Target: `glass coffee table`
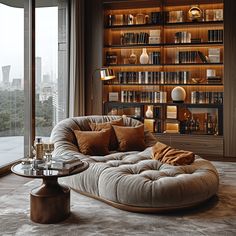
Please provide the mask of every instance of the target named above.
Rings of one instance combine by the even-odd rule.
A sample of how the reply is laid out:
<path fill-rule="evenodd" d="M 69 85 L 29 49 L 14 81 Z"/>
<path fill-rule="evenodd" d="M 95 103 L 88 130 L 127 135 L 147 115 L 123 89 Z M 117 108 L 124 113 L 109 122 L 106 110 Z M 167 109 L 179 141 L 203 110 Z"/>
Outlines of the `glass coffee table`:
<path fill-rule="evenodd" d="M 58 183 L 58 177 L 65 177 L 73 175 L 78 174 L 86 170 L 89 166 L 88 162 L 83 162 L 79 167 L 70 172 L 58 170 L 42 169 L 35 169 L 30 165 L 17 164 L 13 165 L 11 169 L 14 174 L 24 177 L 33 178 L 42 178 L 42 182 L 41 186 L 32 189 L 30 196 L 30 217 L 32 221 L 45 224 L 59 222 L 66 219 L 70 213 L 70 187 L 62 185 Z"/>

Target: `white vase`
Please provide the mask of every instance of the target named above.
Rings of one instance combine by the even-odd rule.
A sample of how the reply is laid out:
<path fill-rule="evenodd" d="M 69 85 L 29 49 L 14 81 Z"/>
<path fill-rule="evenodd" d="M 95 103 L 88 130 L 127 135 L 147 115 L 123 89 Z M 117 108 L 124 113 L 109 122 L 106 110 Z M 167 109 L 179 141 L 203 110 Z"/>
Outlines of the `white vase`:
<path fill-rule="evenodd" d="M 185 88 L 183 88 L 179 86 L 178 86 L 174 88 L 171 93 L 171 97 L 174 103 L 175 102 L 184 102 L 184 101 L 186 97 L 186 93 L 184 89 Z"/>
<path fill-rule="evenodd" d="M 149 60 L 149 56 L 148 56 L 146 48 L 143 48 L 142 53 L 140 57 L 140 64 L 148 64 Z"/>
<path fill-rule="evenodd" d="M 153 112 L 151 108 L 151 106 L 148 106 L 147 110 L 145 114 L 147 118 L 153 118 Z"/>

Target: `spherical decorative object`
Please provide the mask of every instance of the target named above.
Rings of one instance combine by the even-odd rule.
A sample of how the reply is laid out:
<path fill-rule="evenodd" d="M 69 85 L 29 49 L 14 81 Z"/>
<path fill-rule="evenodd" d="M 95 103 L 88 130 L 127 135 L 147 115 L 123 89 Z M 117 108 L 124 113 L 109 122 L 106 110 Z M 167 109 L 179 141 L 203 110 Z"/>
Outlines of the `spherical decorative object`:
<path fill-rule="evenodd" d="M 184 102 L 184 101 L 186 97 L 186 93 L 184 89 L 185 88 L 183 88 L 179 86 L 178 86 L 174 88 L 171 93 L 171 97 L 174 103 L 175 102 Z"/>
<path fill-rule="evenodd" d="M 142 55 L 141 53 L 140 60 L 140 64 L 148 64 L 149 60 L 149 56 L 148 56 L 146 48 L 143 48 Z"/>
<path fill-rule="evenodd" d="M 188 19 L 191 21 L 200 21 L 202 17 L 203 14 L 201 9 L 196 5 L 197 6 L 193 6 L 189 9 L 188 14 Z"/>

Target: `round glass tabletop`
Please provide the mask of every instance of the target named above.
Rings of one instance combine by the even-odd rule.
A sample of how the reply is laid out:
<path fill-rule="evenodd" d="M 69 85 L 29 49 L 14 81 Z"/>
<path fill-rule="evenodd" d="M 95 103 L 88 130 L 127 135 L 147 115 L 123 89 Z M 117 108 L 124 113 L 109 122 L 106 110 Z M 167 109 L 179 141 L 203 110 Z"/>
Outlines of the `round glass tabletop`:
<path fill-rule="evenodd" d="M 77 167 L 73 168 L 73 170 L 64 169 L 62 170 L 56 170 L 48 168 L 33 168 L 31 164 L 21 164 L 23 163 L 13 165 L 11 168 L 12 172 L 19 176 L 31 178 L 51 178 L 68 176 L 72 175 L 77 174 L 85 170 L 89 167 L 89 164 L 86 162 L 82 162 L 82 165 L 81 165 Z"/>

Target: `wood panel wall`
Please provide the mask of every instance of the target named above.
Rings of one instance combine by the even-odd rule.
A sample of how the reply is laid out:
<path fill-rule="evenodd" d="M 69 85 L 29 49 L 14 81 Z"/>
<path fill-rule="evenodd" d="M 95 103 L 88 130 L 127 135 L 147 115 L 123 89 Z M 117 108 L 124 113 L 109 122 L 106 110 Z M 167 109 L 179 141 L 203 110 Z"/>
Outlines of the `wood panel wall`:
<path fill-rule="evenodd" d="M 224 155 L 227 157 L 236 157 L 236 26 L 235 22 L 236 18 L 236 0 L 225 0 L 224 3 Z"/>

